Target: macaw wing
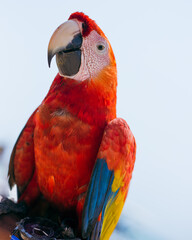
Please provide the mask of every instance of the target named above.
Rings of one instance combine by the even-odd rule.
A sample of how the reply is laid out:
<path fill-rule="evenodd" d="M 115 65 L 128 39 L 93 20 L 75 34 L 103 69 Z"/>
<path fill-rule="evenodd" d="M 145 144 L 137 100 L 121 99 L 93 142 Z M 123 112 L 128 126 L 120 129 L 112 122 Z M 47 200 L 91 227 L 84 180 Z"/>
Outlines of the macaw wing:
<path fill-rule="evenodd" d="M 82 236 L 85 238 L 97 240 L 98 239 L 109 239 L 118 221 L 127 195 L 129 185 L 131 178 L 135 160 L 136 146 L 134 137 L 127 124 L 123 119 L 118 118 L 111 121 L 107 126 L 104 132 L 102 141 L 99 150 L 95 166 L 93 170 L 86 197 L 83 211 L 82 224 Z"/>
<path fill-rule="evenodd" d="M 97 159 L 93 172 L 89 186 L 86 199 L 85 202 L 83 214 L 83 221 L 82 225 L 83 229 L 82 234 L 84 238 L 89 236 L 88 235 L 92 232 L 93 237 L 92 235 L 91 239 L 98 239 L 99 234 L 101 230 L 101 224 L 97 222 L 99 218 L 103 217 L 99 214 L 102 214 L 102 210 L 107 203 L 109 199 L 110 198 L 114 197 L 115 193 L 112 192 L 112 186 L 114 179 L 114 172 L 110 170 L 109 169 L 105 160 L 106 159 Z M 92 231 L 94 226 L 95 226 L 93 233 Z"/>
<path fill-rule="evenodd" d="M 10 188 L 12 188 L 16 183 L 18 192 L 18 196 L 19 198 L 24 191 L 31 180 L 34 174 L 35 165 L 34 158 L 34 146 L 33 137 L 35 124 L 34 121 L 34 117 L 37 110 L 37 108 L 34 113 L 31 116 L 23 129 L 20 134 L 14 146 L 10 159 L 8 175 Z"/>

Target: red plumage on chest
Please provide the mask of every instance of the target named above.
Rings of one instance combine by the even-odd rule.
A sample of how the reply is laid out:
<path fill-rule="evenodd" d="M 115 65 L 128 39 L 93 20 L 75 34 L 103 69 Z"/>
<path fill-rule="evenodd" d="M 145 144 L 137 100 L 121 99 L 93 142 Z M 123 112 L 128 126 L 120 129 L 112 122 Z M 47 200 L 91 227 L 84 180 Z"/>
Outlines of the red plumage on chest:
<path fill-rule="evenodd" d="M 44 196 L 60 208 L 68 209 L 76 207 L 80 197 L 84 198 L 88 186 L 98 150 L 103 134 L 104 129 L 108 121 L 115 118 L 115 100 L 108 101 L 104 91 L 95 89 L 92 92 L 93 87 L 91 83 L 85 82 L 82 83 L 67 79 L 67 81 L 58 75 L 54 81 L 48 94 L 40 106 L 35 117 L 34 143 L 35 157 L 35 162 L 39 187 Z"/>

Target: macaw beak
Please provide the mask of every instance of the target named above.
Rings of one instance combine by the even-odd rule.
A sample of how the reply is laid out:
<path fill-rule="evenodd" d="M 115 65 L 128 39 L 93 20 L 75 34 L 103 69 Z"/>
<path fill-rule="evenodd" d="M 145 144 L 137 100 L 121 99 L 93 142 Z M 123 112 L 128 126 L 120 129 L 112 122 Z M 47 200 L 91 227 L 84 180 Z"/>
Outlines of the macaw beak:
<path fill-rule="evenodd" d="M 48 64 L 50 68 L 51 61 L 54 55 L 56 55 L 56 60 L 60 75 L 65 76 L 72 76 L 78 73 L 81 63 L 81 54 L 82 36 L 80 28 L 77 22 L 73 20 L 70 20 L 62 24 L 56 29 L 51 38 L 48 47 Z"/>

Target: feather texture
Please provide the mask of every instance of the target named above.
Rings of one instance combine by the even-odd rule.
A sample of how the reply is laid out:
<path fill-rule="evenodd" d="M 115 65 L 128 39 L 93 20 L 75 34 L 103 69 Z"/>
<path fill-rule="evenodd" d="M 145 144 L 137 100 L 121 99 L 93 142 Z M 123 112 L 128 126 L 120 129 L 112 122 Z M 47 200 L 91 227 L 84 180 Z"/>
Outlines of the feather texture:
<path fill-rule="evenodd" d="M 136 146 L 134 138 L 128 126 L 124 120 L 118 118 L 111 121 L 107 126 L 104 132 L 96 163 L 92 174 L 86 198 L 83 213 L 83 220 L 82 229 L 83 237 L 88 237 L 90 234 L 96 236 L 94 240 L 101 239 L 108 240 L 118 222 L 127 194 L 129 185 L 131 178 L 135 160 Z M 100 228 L 98 228 L 98 222 L 100 222 Z M 101 218 L 99 218 L 100 212 L 101 214 Z"/>

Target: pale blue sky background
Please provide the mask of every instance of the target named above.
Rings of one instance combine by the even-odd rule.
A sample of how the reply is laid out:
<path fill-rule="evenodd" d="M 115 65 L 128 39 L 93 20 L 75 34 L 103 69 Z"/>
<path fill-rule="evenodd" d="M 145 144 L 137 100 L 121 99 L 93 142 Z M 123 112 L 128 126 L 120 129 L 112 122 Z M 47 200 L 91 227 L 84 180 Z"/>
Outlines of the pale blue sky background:
<path fill-rule="evenodd" d="M 192 239 L 191 225 L 192 221 L 192 136 L 192 17 L 192 0 L 175 1 L 167 0 L 155 1 L 143 0 L 127 1 L 99 1 L 78 0 L 68 1 L 61 0 L 47 1 L 4 1 L 0 0 L 0 64 L 1 68 L 0 75 L 0 107 L 1 111 L 0 126 L 0 143 L 8 146 L 4 156 L 7 160 L 14 143 L 22 128 L 30 115 L 42 100 L 46 94 L 57 72 L 56 64 L 53 62 L 51 69 L 48 68 L 47 59 L 47 46 L 51 35 L 58 25 L 66 21 L 70 14 L 75 11 L 83 11 L 96 21 L 106 34 L 112 45 L 116 57 L 118 68 L 118 101 L 117 108 L 119 117 L 123 117 L 129 124 L 136 138 L 138 148 L 135 168 L 127 201 L 118 230 L 126 229 L 121 239 L 148 240 L 173 240 Z M 120 239 L 119 231 L 116 231 L 112 239 Z M 0 173 L 6 175 L 5 171 L 1 169 Z"/>

